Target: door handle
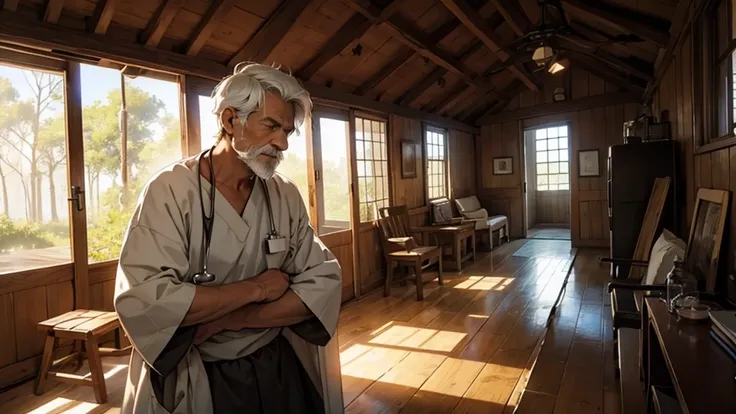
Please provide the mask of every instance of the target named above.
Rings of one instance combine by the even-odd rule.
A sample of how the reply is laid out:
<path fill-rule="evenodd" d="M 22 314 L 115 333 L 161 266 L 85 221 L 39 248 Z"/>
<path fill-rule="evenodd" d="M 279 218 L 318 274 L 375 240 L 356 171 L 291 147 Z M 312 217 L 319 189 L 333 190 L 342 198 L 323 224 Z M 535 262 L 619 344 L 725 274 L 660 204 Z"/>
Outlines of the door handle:
<path fill-rule="evenodd" d="M 320 179 L 320 170 L 315 170 L 314 173 L 315 177 L 315 181 L 319 181 Z"/>
<path fill-rule="evenodd" d="M 76 203 L 76 211 L 84 211 L 84 191 L 81 187 L 75 186 L 71 186 L 71 196 L 68 200 Z"/>

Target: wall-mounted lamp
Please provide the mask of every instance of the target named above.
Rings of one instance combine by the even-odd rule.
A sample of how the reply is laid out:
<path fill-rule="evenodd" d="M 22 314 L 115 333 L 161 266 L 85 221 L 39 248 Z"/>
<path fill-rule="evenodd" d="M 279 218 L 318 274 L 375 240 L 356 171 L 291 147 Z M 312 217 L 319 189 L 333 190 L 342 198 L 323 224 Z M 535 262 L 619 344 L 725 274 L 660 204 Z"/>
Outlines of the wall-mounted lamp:
<path fill-rule="evenodd" d="M 565 92 L 564 88 L 556 88 L 553 93 L 553 101 L 556 102 L 564 101 L 566 99 Z"/>

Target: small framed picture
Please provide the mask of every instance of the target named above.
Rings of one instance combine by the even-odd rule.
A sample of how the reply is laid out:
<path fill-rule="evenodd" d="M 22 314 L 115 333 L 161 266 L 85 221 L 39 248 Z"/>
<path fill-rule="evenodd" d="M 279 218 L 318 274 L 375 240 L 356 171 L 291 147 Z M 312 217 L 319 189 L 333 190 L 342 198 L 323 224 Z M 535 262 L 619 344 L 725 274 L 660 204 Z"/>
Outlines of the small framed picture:
<path fill-rule="evenodd" d="M 508 175 L 513 173 L 513 168 L 512 157 L 499 157 L 493 159 L 493 175 Z"/>
<path fill-rule="evenodd" d="M 402 178 L 417 178 L 416 157 L 416 146 L 414 142 L 409 140 L 401 140 L 401 174 Z"/>
<path fill-rule="evenodd" d="M 578 168 L 580 177 L 596 177 L 600 176 L 599 153 L 599 149 L 593 150 L 580 150 L 578 154 L 579 154 L 579 163 Z"/>

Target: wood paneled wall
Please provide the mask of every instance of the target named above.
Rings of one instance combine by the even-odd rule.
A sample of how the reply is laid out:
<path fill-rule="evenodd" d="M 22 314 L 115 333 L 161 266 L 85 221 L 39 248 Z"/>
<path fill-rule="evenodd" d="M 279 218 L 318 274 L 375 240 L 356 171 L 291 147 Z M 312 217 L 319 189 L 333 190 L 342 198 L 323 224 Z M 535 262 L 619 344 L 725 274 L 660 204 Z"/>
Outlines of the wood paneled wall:
<path fill-rule="evenodd" d="M 481 137 L 477 140 L 478 156 L 479 192 L 482 204 L 493 214 L 504 214 L 508 216 L 511 237 L 523 237 L 525 233 L 523 202 L 522 142 L 524 130 L 551 124 L 568 123 L 570 137 L 570 175 L 571 187 L 570 223 L 573 246 L 582 247 L 607 246 L 609 242 L 607 216 L 606 166 L 608 146 L 623 142 L 622 133 L 623 121 L 636 117 L 639 109 L 639 104 L 619 104 L 595 108 L 503 122 L 498 124 L 484 125 L 481 129 Z M 601 95 L 608 92 L 617 92 L 618 88 L 585 71 L 573 68 L 570 75 L 568 95 L 574 98 Z M 550 79 L 541 92 L 524 91 L 511 102 L 507 110 L 549 103 L 555 85 Z M 599 150 L 600 177 L 579 178 L 577 164 L 578 150 Z M 492 163 L 495 157 L 513 157 L 513 175 L 493 175 Z M 536 222 L 543 222 L 542 217 L 536 216 Z M 541 200 L 537 197 L 536 203 L 540 206 Z"/>
<path fill-rule="evenodd" d="M 674 52 L 674 58 L 666 72 L 658 89 L 653 96 L 652 109 L 656 115 L 667 109 L 671 121 L 672 137 L 680 142 L 682 178 L 680 188 L 684 189 L 686 202 L 685 208 L 681 209 L 680 228 L 673 231 L 685 240 L 688 235 L 694 208 L 694 203 L 698 188 L 712 188 L 732 191 L 730 218 L 724 240 L 725 246 L 723 251 L 728 257 L 721 257 L 722 268 L 728 272 L 728 276 L 718 276 L 722 282 L 728 280 L 728 287 L 731 297 L 736 297 L 736 282 L 733 278 L 736 273 L 736 207 L 734 203 L 733 195 L 736 190 L 736 146 L 725 147 L 709 152 L 698 151 L 695 144 L 703 138 L 695 125 L 699 114 L 694 112 L 695 105 L 693 95 L 693 43 L 691 33 L 687 33 Z"/>
<path fill-rule="evenodd" d="M 564 190 L 558 191 L 542 191 L 536 192 L 536 204 L 534 207 L 530 206 L 529 208 L 536 208 L 536 224 L 545 224 L 570 225 L 570 213 L 571 195 L 570 191 Z M 533 192 L 531 186 L 530 193 Z"/>
<path fill-rule="evenodd" d="M 475 139 L 473 135 L 468 133 L 454 130 L 449 130 L 448 144 L 449 148 L 450 172 L 450 196 L 454 199 L 475 195 L 477 190 L 475 164 Z"/>

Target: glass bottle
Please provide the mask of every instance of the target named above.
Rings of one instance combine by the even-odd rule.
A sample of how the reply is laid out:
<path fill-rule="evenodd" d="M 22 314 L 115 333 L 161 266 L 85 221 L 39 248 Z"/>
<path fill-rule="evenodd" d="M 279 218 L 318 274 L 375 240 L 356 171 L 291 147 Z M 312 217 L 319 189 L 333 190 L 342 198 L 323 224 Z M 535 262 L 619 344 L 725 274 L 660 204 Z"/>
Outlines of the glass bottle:
<path fill-rule="evenodd" d="M 673 264 L 672 270 L 668 274 L 666 280 L 666 303 L 669 312 L 674 313 L 680 308 L 690 307 L 698 303 L 697 280 L 693 274 L 685 269 L 685 265 L 681 258 L 677 256 Z"/>

